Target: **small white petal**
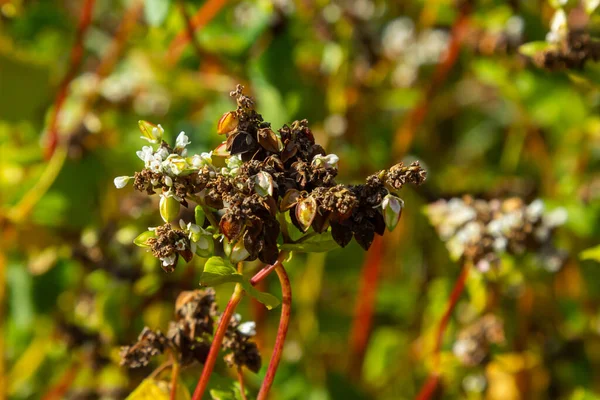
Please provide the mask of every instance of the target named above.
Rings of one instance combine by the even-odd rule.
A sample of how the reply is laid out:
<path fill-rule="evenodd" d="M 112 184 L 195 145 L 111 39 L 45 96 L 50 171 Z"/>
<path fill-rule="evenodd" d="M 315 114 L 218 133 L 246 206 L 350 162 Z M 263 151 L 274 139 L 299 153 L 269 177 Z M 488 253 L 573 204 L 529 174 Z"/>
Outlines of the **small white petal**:
<path fill-rule="evenodd" d="M 237 329 L 241 333 L 245 336 L 251 337 L 256 335 L 256 323 L 253 321 L 249 321 L 243 323 L 239 325 Z"/>

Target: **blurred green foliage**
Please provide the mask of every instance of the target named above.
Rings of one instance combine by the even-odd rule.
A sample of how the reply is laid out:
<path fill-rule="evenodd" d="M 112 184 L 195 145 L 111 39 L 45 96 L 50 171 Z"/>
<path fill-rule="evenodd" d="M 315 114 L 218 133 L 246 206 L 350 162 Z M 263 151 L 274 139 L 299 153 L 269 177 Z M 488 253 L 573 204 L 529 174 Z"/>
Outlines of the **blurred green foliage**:
<path fill-rule="evenodd" d="M 595 399 L 600 391 L 600 267 L 597 247 L 600 237 L 600 96 L 597 64 L 589 63 L 581 70 L 551 72 L 538 68 L 516 50 L 521 43 L 544 41 L 554 9 L 543 1 L 479 1 L 467 14 L 467 30 L 446 78 L 430 89 L 452 39 L 452 26 L 464 11 L 451 0 L 379 1 L 229 1 L 195 36 L 173 63 L 167 51 L 176 35 L 187 30 L 185 22 L 209 2 L 190 0 L 148 0 L 136 11 L 136 1 L 95 1 L 92 21 L 83 38 L 84 57 L 58 118 L 61 145 L 50 162 L 43 159 L 43 151 L 55 94 L 71 63 L 69 58 L 83 1 L 0 0 L 0 129 L 2 357 L 0 393 L 15 399 L 56 398 L 126 398 L 159 364 L 133 371 L 119 367 L 118 347 L 133 342 L 143 326 L 165 330 L 178 292 L 197 288 L 203 263 L 180 264 L 172 275 L 163 273 L 155 259 L 131 243 L 138 233 L 161 223 L 153 201 L 129 188 L 117 194 L 111 180 L 140 167 L 135 152 L 141 145 L 136 121 L 143 119 L 161 124 L 172 136 L 183 129 L 191 139 L 191 152 L 210 151 L 220 143 L 215 126 L 221 115 L 234 107 L 227 93 L 241 82 L 256 99 L 259 111 L 276 126 L 307 118 L 320 144 L 340 157 L 339 181 L 359 182 L 368 174 L 402 160 L 419 159 L 430 175 L 420 190 L 404 189 L 405 210 L 398 229 L 384 238 L 371 322 L 354 321 L 361 288 L 364 253 L 356 244 L 324 254 L 295 254 L 288 266 L 294 294 L 292 325 L 271 396 L 277 399 L 413 399 L 428 375 L 434 333 L 460 269 L 420 211 L 429 201 L 467 194 L 487 198 L 516 196 L 566 208 L 570 220 L 557 233 L 557 245 L 569 253 L 568 263 L 558 272 L 545 271 L 533 262 L 506 259 L 495 274 L 472 273 L 444 338 L 439 398 L 490 399 Z M 458 332 L 487 312 L 504 319 L 506 342 L 493 348 L 483 365 L 462 366 L 451 352 Z M 279 318 L 246 298 L 239 312 L 258 322 L 258 344 L 267 360 Z M 134 23 L 107 77 L 97 72 L 118 37 L 119 22 L 134 9 Z M 240 396 L 234 373 L 222 364 L 211 382 L 214 399 Z M 424 100 L 426 116 L 408 139 L 400 128 Z M 364 322 L 369 332 L 366 348 L 358 351 L 349 344 L 352 330 Z M 198 366 L 181 372 L 181 384 L 193 389 L 202 369 Z M 247 390 L 254 395 L 264 375 L 265 367 L 258 375 L 245 374 Z M 218 292 L 222 309 L 232 289 L 226 284 Z M 592 14 L 588 29 L 597 33 L 599 17 Z M 261 289 L 280 295 L 274 279 Z"/>

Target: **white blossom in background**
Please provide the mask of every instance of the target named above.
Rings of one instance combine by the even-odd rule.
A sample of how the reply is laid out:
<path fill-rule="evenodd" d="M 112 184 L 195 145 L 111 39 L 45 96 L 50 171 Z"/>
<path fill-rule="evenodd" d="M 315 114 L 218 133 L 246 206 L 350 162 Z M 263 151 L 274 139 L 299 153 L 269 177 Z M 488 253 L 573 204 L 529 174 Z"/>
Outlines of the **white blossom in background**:
<path fill-rule="evenodd" d="M 244 336 L 251 337 L 256 335 L 256 323 L 253 321 L 249 321 L 240 324 L 237 329 L 240 333 L 244 335 Z"/>

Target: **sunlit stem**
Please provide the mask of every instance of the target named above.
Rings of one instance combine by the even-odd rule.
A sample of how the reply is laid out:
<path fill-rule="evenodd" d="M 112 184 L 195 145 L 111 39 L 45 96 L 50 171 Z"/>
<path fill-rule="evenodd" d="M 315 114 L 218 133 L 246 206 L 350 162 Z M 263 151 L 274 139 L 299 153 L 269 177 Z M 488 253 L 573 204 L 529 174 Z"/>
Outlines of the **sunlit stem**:
<path fill-rule="evenodd" d="M 233 294 L 228 303 L 222 315 L 215 333 L 213 339 L 209 353 L 204 365 L 203 371 L 193 395 L 192 400 L 201 400 L 207 387 L 228 326 L 232 316 L 237 306 L 243 297 L 244 291 L 241 285 L 237 284 Z M 269 275 L 269 273 L 281 266 L 282 261 L 288 256 L 289 252 L 281 251 L 275 264 L 267 266 L 258 272 L 250 281 L 253 286 L 257 284 Z"/>
<path fill-rule="evenodd" d="M 177 394 L 177 386 L 180 367 L 179 363 L 177 361 L 173 361 L 173 365 L 171 373 L 171 383 L 170 396 L 170 400 L 176 400 Z"/>
<path fill-rule="evenodd" d="M 237 283 L 233 294 L 228 303 L 222 315 L 211 345 L 208 356 L 204 364 L 203 371 L 193 395 L 192 400 L 201 400 L 207 387 L 219 352 L 226 332 L 232 317 L 237 306 L 243 297 L 244 291 L 241 285 Z"/>
<path fill-rule="evenodd" d="M 284 267 L 280 262 L 275 267 L 282 289 L 282 305 L 280 321 L 275 344 L 266 375 L 259 392 L 257 399 L 260 400 L 266 400 L 270 389 L 273 383 L 278 366 L 281 358 L 290 320 L 292 295 L 291 286 L 288 275 Z"/>

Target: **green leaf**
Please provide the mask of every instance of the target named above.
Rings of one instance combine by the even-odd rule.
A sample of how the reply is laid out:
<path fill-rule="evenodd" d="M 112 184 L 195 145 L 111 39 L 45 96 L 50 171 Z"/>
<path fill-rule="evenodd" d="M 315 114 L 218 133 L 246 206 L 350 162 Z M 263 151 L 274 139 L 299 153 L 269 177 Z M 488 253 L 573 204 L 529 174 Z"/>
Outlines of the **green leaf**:
<path fill-rule="evenodd" d="M 579 256 L 581 260 L 593 260 L 599 262 L 600 262 L 600 245 L 597 245 L 597 246 L 587 249 L 581 252 Z"/>
<path fill-rule="evenodd" d="M 204 265 L 204 269 L 200 278 L 200 283 L 205 286 L 217 286 L 221 284 L 230 282 L 239 283 L 243 280 L 243 276 L 237 272 L 237 271 L 232 265 L 228 264 L 221 257 L 215 256 L 208 259 Z"/>
<path fill-rule="evenodd" d="M 599 396 L 592 392 L 582 388 L 577 388 L 573 393 L 570 398 L 570 400 L 600 400 Z"/>
<path fill-rule="evenodd" d="M 214 257 L 209 258 L 205 264 L 203 272 L 200 278 L 201 285 L 208 286 L 216 286 L 225 283 L 239 283 L 249 295 L 266 306 L 268 309 L 272 309 L 278 306 L 280 302 L 276 297 L 268 293 L 262 292 L 253 287 L 248 279 L 238 272 L 232 265 L 228 264 L 220 257 Z"/>
<path fill-rule="evenodd" d="M 145 3 L 144 12 L 146 20 L 149 24 L 153 26 L 160 26 L 167 16 L 170 5 L 170 0 L 146 0 Z"/>
<path fill-rule="evenodd" d="M 529 57 L 533 57 L 538 53 L 544 51 L 549 50 L 554 46 L 546 41 L 534 41 L 532 42 L 526 43 L 520 46 L 518 50 L 521 54 Z"/>
<path fill-rule="evenodd" d="M 327 252 L 339 248 L 339 246 L 332 237 L 330 232 L 328 231 L 321 234 L 314 233 L 306 236 L 306 238 L 296 243 L 287 243 L 280 246 L 280 250 L 304 252 L 308 253 Z"/>

